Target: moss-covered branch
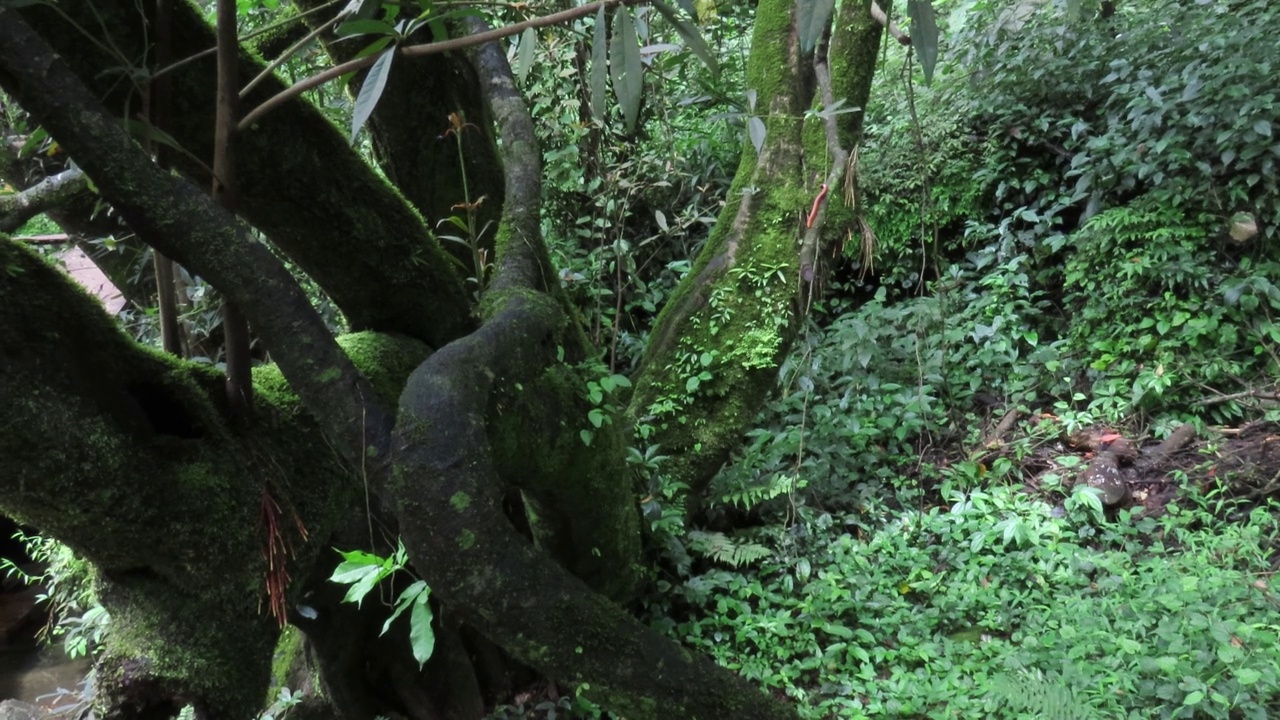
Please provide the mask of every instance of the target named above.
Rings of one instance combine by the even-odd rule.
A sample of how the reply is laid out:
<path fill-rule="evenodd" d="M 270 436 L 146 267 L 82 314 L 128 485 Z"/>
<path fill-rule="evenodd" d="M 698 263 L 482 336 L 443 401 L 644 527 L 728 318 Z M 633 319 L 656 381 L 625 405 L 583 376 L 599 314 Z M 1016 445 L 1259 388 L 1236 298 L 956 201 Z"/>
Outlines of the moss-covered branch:
<path fill-rule="evenodd" d="M 379 407 L 371 388 L 339 348 L 293 277 L 264 245 L 255 241 L 237 219 L 187 182 L 160 169 L 93 98 L 86 87 L 15 11 L 0 8 L 0 66 L 9 79 L 8 91 L 69 151 L 106 197 L 145 242 L 210 280 L 232 302 L 241 306 L 274 354 L 293 387 L 329 437 L 349 452 L 348 459 L 358 466 L 367 453 L 383 453 L 392 420 Z"/>
<path fill-rule="evenodd" d="M 88 183 L 82 172 L 76 169 L 69 169 L 46 178 L 20 192 L 8 195 L 0 195 L 0 232 L 13 232 L 34 217 L 64 204 L 88 189 Z"/>
<path fill-rule="evenodd" d="M 638 377 L 629 411 L 641 440 L 659 444 L 670 458 L 664 468 L 670 478 L 700 492 L 738 444 L 775 381 L 777 366 L 790 347 L 807 306 L 808 290 L 821 274 L 815 257 L 818 239 L 846 229 L 829 227 L 853 215 L 833 211 L 846 203 L 842 186 L 847 155 L 857 144 L 861 130 L 861 111 L 869 92 L 880 28 L 871 20 L 868 0 L 844 3 L 837 15 L 830 45 L 830 64 L 820 54 L 814 66 L 800 51 L 788 0 L 763 0 L 758 7 L 748 71 L 748 88 L 769 106 L 755 109 L 768 129 L 759 153 L 747 146 L 730 192 L 730 200 L 692 269 L 659 316 Z M 816 103 L 818 110 L 840 100 L 860 111 L 806 123 L 801 116 Z"/>
<path fill-rule="evenodd" d="M 355 328 L 401 332 L 439 346 L 472 327 L 468 296 L 456 263 L 432 238 L 418 213 L 350 147 L 342 133 L 308 102 L 296 100 L 283 105 L 237 138 L 239 152 L 245 160 L 238 177 L 240 196 L 238 211 L 323 287 Z M 132 0 L 73 0 L 59 4 L 60 13 L 36 4 L 20 11 L 118 118 L 136 118 L 141 102 L 138 90 L 106 68 L 125 68 L 148 54 L 146 19 Z M 212 154 L 215 62 L 209 55 L 186 63 L 170 73 L 173 126 L 166 128 L 186 152 L 174 154 L 175 166 L 203 187 L 209 187 L 208 167 Z M 179 2 L 174 8 L 172 45 L 176 56 L 193 55 L 214 46 L 213 31 L 190 4 Z M 262 82 L 243 102 L 248 108 L 283 89 L 277 79 Z M 240 77 L 256 77 L 263 64 L 246 54 L 241 55 Z M 61 12 L 75 21 L 83 31 L 65 21 Z"/>
<path fill-rule="evenodd" d="M 637 539 L 635 508 L 629 500 L 625 476 L 599 476 L 600 466 L 566 463 L 559 447 L 529 447 L 530 454 L 511 458 L 506 444 L 517 430 L 502 419 L 547 404 L 540 394 L 574 403 L 573 372 L 561 367 L 565 381 L 557 383 L 557 352 L 577 330 L 559 299 L 540 289 L 554 286 L 538 231 L 538 154 L 532 128 L 499 49 L 490 45 L 476 54 L 492 109 L 500 123 L 507 156 L 507 198 L 496 274 L 486 306 L 486 321 L 478 331 L 439 350 L 413 373 L 401 399 L 393 477 L 388 488 L 409 552 L 438 597 L 460 617 L 523 662 L 551 677 L 584 684 L 610 709 L 632 718 L 792 718 L 795 710 L 764 695 L 735 674 L 685 650 L 644 625 L 563 568 L 565 564 L 601 591 L 619 593 L 609 580 L 624 575 Z M 595 565 L 567 562 L 554 546 L 537 548 L 513 528 L 503 512 L 505 473 L 519 466 L 543 481 L 517 486 L 534 494 L 551 493 L 546 505 L 583 529 L 567 533 L 565 545 L 576 548 L 576 557 L 596 557 Z M 577 442 L 573 428 L 562 419 L 549 433 Z M 555 461 L 546 456 L 560 456 L 560 482 L 545 482 Z M 541 439 L 545 424 L 533 434 Z"/>
<path fill-rule="evenodd" d="M 633 719 L 794 718 L 796 711 L 753 688 L 744 679 L 658 634 L 569 574 L 515 531 L 502 513 L 502 490 L 488 436 L 486 413 L 498 387 L 533 381 L 555 358 L 554 306 L 516 295 L 477 332 L 440 350 L 413 374 L 402 397 L 395 468 L 391 489 L 407 548 L 435 592 L 456 613 L 523 662 L 552 677 L 591 686 L 591 694 L 612 710 Z"/>
<path fill-rule="evenodd" d="M 0 372 L 0 511 L 66 543 L 96 567 L 98 595 L 113 617 L 106 657 L 99 669 L 99 696 L 105 708 L 158 708 L 182 696 L 223 718 L 253 717 L 264 694 L 277 623 L 264 614 L 261 505 L 268 492 L 311 532 L 323 538 L 341 517 L 336 510 L 351 500 L 354 488 L 347 472 L 293 403 L 265 403 L 247 423 L 252 432 L 238 435 L 228 429 L 220 372 L 142 348 L 123 335 L 99 304 L 54 267 L 16 242 L 0 239 Z M 309 567 L 320 548 L 289 536 L 296 553 L 290 570 Z M 295 492 L 282 467 L 307 477 L 308 486 Z"/>
<path fill-rule="evenodd" d="M 396 58 L 391 67 L 390 76 L 367 126 L 377 161 L 387 176 L 422 215 L 428 226 L 440 233 L 466 237 L 458 228 L 441 222 L 453 216 L 468 219 L 465 202 L 475 203 L 475 226 L 480 246 L 491 255 L 495 231 L 503 204 L 503 162 L 496 147 L 490 115 L 477 88 L 477 73 L 465 53 Z M 367 43 L 349 37 L 339 41 L 330 33 L 321 34 L 327 52 L 337 63 L 352 59 Z M 471 275 L 478 275 L 471 249 L 456 243 L 446 243 L 443 247 L 461 261 Z M 457 137 L 449 133 L 451 113 L 459 113 L 466 124 Z M 303 8 L 320 7 L 324 0 L 306 0 L 297 4 Z M 328 18 L 313 15 L 320 24 Z"/>
<path fill-rule="evenodd" d="M 758 7 L 747 81 L 763 105 L 756 109 L 768 129 L 759 155 L 748 145 L 730 191 L 730 200 L 692 269 L 658 317 L 629 409 L 642 437 L 661 446 L 670 459 L 665 469 L 673 479 L 699 489 L 728 457 L 773 384 L 777 365 L 790 345 L 794 328 L 793 309 L 799 286 L 798 238 L 817 183 L 805 175 L 800 117 L 809 103 L 789 0 L 764 0 Z"/>

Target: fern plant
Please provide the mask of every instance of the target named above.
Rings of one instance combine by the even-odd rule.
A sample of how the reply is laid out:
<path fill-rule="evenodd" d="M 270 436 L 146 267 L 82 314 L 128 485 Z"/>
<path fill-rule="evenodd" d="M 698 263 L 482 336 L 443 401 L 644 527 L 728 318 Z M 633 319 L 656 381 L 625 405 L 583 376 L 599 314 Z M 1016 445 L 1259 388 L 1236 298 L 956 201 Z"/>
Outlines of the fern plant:
<path fill-rule="evenodd" d="M 1006 709 L 1018 713 L 1022 716 L 1040 718 L 1044 720 L 1088 720 L 1094 716 L 1090 708 L 1077 697 L 1070 686 L 1063 682 L 1063 678 L 1047 678 L 1040 670 L 1033 673 L 1024 671 L 1015 675 L 1006 673 L 993 678 L 991 688 L 1002 700 Z"/>
<path fill-rule="evenodd" d="M 737 568 L 757 562 L 772 555 L 772 551 L 763 545 L 750 541 L 736 540 L 720 532 L 690 531 L 686 537 L 688 550 L 717 562 L 721 562 Z"/>

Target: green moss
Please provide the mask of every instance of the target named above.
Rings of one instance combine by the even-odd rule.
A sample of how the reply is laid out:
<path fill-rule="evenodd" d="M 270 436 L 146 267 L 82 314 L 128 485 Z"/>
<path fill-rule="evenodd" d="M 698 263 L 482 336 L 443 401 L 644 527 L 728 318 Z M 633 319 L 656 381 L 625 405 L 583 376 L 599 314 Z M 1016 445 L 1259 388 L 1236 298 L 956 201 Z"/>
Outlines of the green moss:
<path fill-rule="evenodd" d="M 627 598 L 639 580 L 632 568 L 639 556 L 639 518 L 625 459 L 624 420 L 620 417 L 597 429 L 586 418 L 593 406 L 585 399 L 587 377 L 573 367 L 554 364 L 533 381 L 503 393 L 499 401 L 502 411 L 491 416 L 492 452 L 500 475 L 518 484 L 525 498 L 525 512 L 540 547 L 598 591 L 615 598 Z M 581 440 L 579 431 L 589 428 L 595 433 L 591 447 Z"/>
<path fill-rule="evenodd" d="M 470 530 L 464 530 L 458 537 L 458 547 L 463 550 L 467 550 L 475 546 L 476 540 L 476 536 L 474 532 Z"/>
<path fill-rule="evenodd" d="M 454 494 L 450 499 L 451 506 L 460 511 L 464 511 L 471 506 L 471 499 L 469 495 L 464 492 L 460 491 Z"/>
<path fill-rule="evenodd" d="M 410 373 L 430 355 L 430 348 L 421 342 L 404 336 L 367 331 L 337 337 L 337 342 L 364 376 L 369 380 L 380 400 L 393 408 L 398 402 L 400 392 Z M 275 408 L 296 410 L 300 402 L 275 364 L 254 367 L 253 374 L 255 389 L 262 400 Z"/>
<path fill-rule="evenodd" d="M 275 701 L 281 688 L 289 687 L 291 682 L 290 676 L 298 666 L 303 656 L 305 638 L 302 632 L 293 626 L 286 626 L 281 632 L 274 651 L 271 673 L 271 679 L 264 707 L 268 706 Z"/>
<path fill-rule="evenodd" d="M 322 383 L 326 383 L 334 381 L 340 378 L 342 373 L 338 368 L 329 368 L 320 372 L 317 377 L 318 382 Z"/>

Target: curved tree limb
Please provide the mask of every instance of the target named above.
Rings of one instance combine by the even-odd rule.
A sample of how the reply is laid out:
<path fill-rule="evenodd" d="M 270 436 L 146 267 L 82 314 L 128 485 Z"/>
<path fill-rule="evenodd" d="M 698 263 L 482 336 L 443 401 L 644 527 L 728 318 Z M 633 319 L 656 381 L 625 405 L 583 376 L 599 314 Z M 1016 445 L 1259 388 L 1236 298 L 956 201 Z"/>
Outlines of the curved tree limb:
<path fill-rule="evenodd" d="M 338 129 L 307 101 L 286 103 L 266 121 L 238 137 L 241 157 L 253 159 L 240 167 L 238 212 L 323 288 L 355 329 L 399 332 L 438 346 L 472 328 L 471 302 L 456 265 L 430 234 L 418 213 L 354 151 Z M 119 67 L 147 54 L 145 20 L 132 0 L 65 0 L 58 7 L 85 27 L 101 27 L 124 57 L 109 56 L 56 13 L 37 3 L 18 10 L 118 117 L 135 115 L 139 105 L 117 73 L 102 73 L 102 67 Z M 169 74 L 173 89 L 172 128 L 165 128 L 186 152 L 174 154 L 174 167 L 204 187 L 212 181 L 206 164 L 212 157 L 215 61 L 205 57 Z M 213 31 L 189 4 L 176 3 L 173 20 L 174 53 L 213 44 Z M 267 80 L 245 100 L 248 106 L 282 89 L 278 80 Z M 251 78 L 263 65 L 242 51 L 239 75 Z"/>
<path fill-rule="evenodd" d="M 763 89 L 770 106 L 756 109 L 767 130 L 758 155 L 753 145 L 745 145 L 726 207 L 693 266 L 658 317 L 637 378 L 629 412 L 640 432 L 669 456 L 663 470 L 674 481 L 690 486 L 692 502 L 741 440 L 765 396 L 774 388 L 777 365 L 788 350 L 798 324 L 795 309 L 799 270 L 797 243 L 816 191 L 806 186 L 801 116 L 811 101 L 790 0 L 762 0 L 758 7 L 747 72 L 748 89 Z M 699 375 L 705 371 L 712 377 L 704 382 Z"/>
<path fill-rule="evenodd" d="M 547 322 L 548 310 L 526 296 L 516 296 L 480 330 L 439 350 L 412 375 L 401 400 L 393 496 L 407 549 L 435 593 L 459 615 L 520 660 L 553 677 L 589 685 L 613 710 L 636 720 L 676 717 L 691 719 L 733 718 L 741 720 L 795 718 L 795 710 L 753 688 L 744 679 L 658 634 L 582 583 L 535 549 L 511 527 L 501 511 L 501 486 L 492 460 L 484 413 L 499 381 L 504 385 L 528 381 L 554 361 L 556 327 Z"/>
<path fill-rule="evenodd" d="M 60 207 L 88 190 L 88 180 L 79 169 L 72 168 L 48 177 L 36 184 L 18 193 L 8 195 L 0 194 L 0 232 L 13 232 L 37 215 Z"/>
<path fill-rule="evenodd" d="M 421 214 L 429 227 L 442 234 L 459 236 L 468 243 L 444 242 L 443 246 L 483 288 L 483 268 L 492 261 L 494 237 L 504 201 L 503 164 L 483 94 L 475 91 L 480 82 L 473 62 L 465 53 L 449 53 L 410 58 L 397 58 L 366 126 L 379 168 Z M 354 38 L 336 38 L 330 29 L 333 24 L 316 21 L 324 47 L 335 63 L 350 60 L 363 48 Z M 465 220 L 470 232 L 459 232 L 446 220 L 455 217 Z M 356 75 L 349 86 L 355 96 L 363 82 L 363 73 Z M 300 9 L 323 0 L 296 0 Z M 453 127 L 453 114 L 461 118 L 458 129 Z M 483 250 L 487 260 L 478 257 Z"/>
<path fill-rule="evenodd" d="M 741 678 L 649 629 L 537 550 L 510 525 L 502 510 L 503 487 L 490 434 L 488 409 L 512 388 L 534 382 L 554 364 L 567 319 L 560 302 L 542 290 L 556 288 L 538 230 L 538 153 L 531 122 L 514 88 L 505 58 L 494 44 L 485 44 L 476 53 L 491 107 L 500 124 L 507 157 L 507 201 L 488 318 L 478 331 L 439 350 L 412 374 L 400 401 L 392 497 L 406 546 L 433 590 L 456 613 L 517 658 L 551 677 L 587 684 L 614 710 L 633 718 L 793 718 L 795 710 L 762 694 Z M 626 481 L 614 481 L 626 495 Z"/>
<path fill-rule="evenodd" d="M 379 406 L 371 388 L 336 343 L 299 286 L 277 258 L 231 215 L 187 182 L 160 170 L 44 41 L 13 10 L 0 6 L 0 70 L 9 77 L 11 93 L 70 153 L 107 198 L 144 241 L 198 273 L 241 307 L 274 353 L 283 373 L 326 434 L 343 450 L 354 468 L 363 466 L 367 455 L 384 459 L 392 420 Z"/>
<path fill-rule="evenodd" d="M 289 407 L 264 422 L 272 431 L 250 441 L 233 435 L 225 421 L 225 398 L 217 371 L 145 350 L 124 335 L 94 299 L 43 259 L 10 240 L 0 239 L 0 335 L 0 466 L 0 512 L 40 528 L 95 564 L 99 597 L 112 613 L 112 630 L 99 676 L 99 698 L 114 707 L 159 708 L 182 696 L 223 717 L 251 717 L 262 702 L 277 628 L 257 610 L 256 586 L 264 569 L 258 559 L 258 497 L 274 466 L 259 459 L 270 456 L 282 464 L 306 463 L 312 484 L 299 509 L 308 527 L 325 533 L 324 509 L 351 486 L 338 462 L 309 462 L 304 456 L 326 458 L 310 425 L 294 420 Z M 298 562 L 310 562 L 318 549 L 300 552 Z M 220 668 L 216 673 L 203 672 L 201 662 Z"/>

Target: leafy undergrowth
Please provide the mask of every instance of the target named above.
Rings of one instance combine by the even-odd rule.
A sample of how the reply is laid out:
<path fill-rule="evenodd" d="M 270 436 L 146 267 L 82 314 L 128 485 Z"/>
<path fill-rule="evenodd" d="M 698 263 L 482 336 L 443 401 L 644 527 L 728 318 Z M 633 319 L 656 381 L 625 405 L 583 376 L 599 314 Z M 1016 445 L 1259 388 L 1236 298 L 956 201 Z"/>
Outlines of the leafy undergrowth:
<path fill-rule="evenodd" d="M 757 531 L 752 540 L 775 551 L 755 567 L 735 569 L 710 563 L 686 580 L 663 587 L 672 614 L 658 622 L 667 632 L 753 679 L 800 701 L 805 718 L 903 717 L 1231 717 L 1264 718 L 1280 712 L 1280 598 L 1272 588 L 1280 507 L 1274 503 L 1248 506 L 1226 499 L 1222 491 L 1188 490 L 1157 515 L 1138 507 L 1105 514 L 1087 489 L 1066 496 L 1062 505 L 1011 484 L 957 491 L 937 506 L 894 512 L 874 530 L 862 531 L 867 519 L 800 510 L 796 523 Z"/>

